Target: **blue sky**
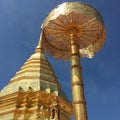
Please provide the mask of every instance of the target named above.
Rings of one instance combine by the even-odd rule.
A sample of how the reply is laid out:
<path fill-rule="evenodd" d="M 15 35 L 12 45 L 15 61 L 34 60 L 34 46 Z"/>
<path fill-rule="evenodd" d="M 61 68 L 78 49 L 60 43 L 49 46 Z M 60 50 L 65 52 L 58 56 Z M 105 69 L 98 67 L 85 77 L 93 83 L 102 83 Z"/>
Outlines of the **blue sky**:
<path fill-rule="evenodd" d="M 120 34 L 119 29 L 120 25 L 119 20 L 120 22 L 120 0 L 81 0 L 81 2 L 85 2 L 90 4 L 96 8 L 102 15 L 105 23 L 107 38 L 104 47 L 101 51 L 97 53 L 93 59 L 83 58 L 82 57 L 81 61 L 83 68 L 83 78 L 85 86 L 85 93 L 86 97 L 87 105 L 88 116 L 89 120 L 120 120 L 120 52 L 120 46 L 119 48 L 120 40 Z M 68 1 L 75 1 L 73 0 L 16 0 L 0 0 L 0 90 L 7 84 L 11 77 L 13 77 L 18 70 L 34 51 L 35 48 L 38 42 L 39 37 L 40 33 L 40 27 L 43 21 L 50 11 L 59 4 Z M 70 63 L 59 60 L 55 60 L 51 57 L 47 55 L 48 58 L 52 65 L 61 84 L 63 89 L 66 93 L 69 99 L 71 99 L 71 90 L 70 86 L 71 81 L 70 72 Z"/>

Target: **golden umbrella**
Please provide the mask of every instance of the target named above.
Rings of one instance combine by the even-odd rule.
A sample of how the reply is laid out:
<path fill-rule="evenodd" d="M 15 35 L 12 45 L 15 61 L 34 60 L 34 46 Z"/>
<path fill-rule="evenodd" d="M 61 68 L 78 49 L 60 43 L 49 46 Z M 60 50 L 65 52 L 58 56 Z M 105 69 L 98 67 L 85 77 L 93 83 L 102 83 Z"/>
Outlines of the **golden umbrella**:
<path fill-rule="evenodd" d="M 42 38 L 43 46 L 45 50 L 46 51 L 55 58 L 57 59 L 70 60 L 71 62 L 72 85 L 73 108 L 75 119 L 76 120 L 87 120 L 86 104 L 84 95 L 84 91 L 82 77 L 81 70 L 82 68 L 80 64 L 80 57 L 85 57 L 92 58 L 94 55 L 103 45 L 106 37 L 105 32 L 104 24 L 102 18 L 100 14 L 96 9 L 89 5 L 84 3 L 78 2 L 67 2 L 60 5 L 54 9 L 52 10 L 43 23 L 42 28 Z"/>

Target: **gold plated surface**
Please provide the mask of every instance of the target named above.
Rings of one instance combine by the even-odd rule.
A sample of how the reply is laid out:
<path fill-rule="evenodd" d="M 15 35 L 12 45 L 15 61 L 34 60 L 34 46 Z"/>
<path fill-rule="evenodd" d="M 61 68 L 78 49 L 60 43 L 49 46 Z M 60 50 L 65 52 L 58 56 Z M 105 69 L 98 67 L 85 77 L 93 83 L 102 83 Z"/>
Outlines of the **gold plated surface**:
<path fill-rule="evenodd" d="M 65 60 L 69 60 L 70 58 L 70 34 L 73 34 L 75 39 L 75 41 L 79 46 L 79 53 L 81 57 L 85 57 L 92 58 L 97 51 L 103 46 L 105 38 L 105 33 L 104 24 L 101 16 L 97 10 L 91 6 L 87 4 L 79 2 L 68 2 L 60 5 L 53 10 L 52 11 L 47 17 L 43 23 L 42 28 L 43 32 L 42 36 L 43 42 L 43 46 L 46 51 L 56 58 L 59 58 Z"/>
<path fill-rule="evenodd" d="M 56 102 L 57 102 L 57 109 L 60 110 L 60 114 L 63 113 L 70 118 L 72 114 L 72 108 L 71 104 L 70 104 L 62 98 L 53 94 L 47 93 L 43 91 L 32 91 L 30 88 L 29 91 L 27 91 L 19 90 L 18 92 L 14 93 L 1 97 L 0 98 L 0 120 L 2 120 L 1 117 L 7 115 L 8 115 L 12 113 L 14 115 L 14 120 L 18 120 L 20 116 L 24 115 L 24 119 L 28 120 L 32 114 L 33 116 L 34 114 L 34 120 L 39 113 L 40 115 L 42 111 L 44 113 L 40 116 L 47 118 L 50 118 L 51 114 L 51 113 L 50 109 L 54 107 Z M 13 119 L 11 116 L 9 117 L 12 119 Z M 54 100 L 56 99 L 56 101 Z M 49 111 L 46 111 L 47 110 Z"/>
<path fill-rule="evenodd" d="M 71 69 L 72 85 L 72 91 L 73 105 L 74 119 L 77 120 L 88 120 L 87 115 L 86 105 L 84 93 L 84 89 L 82 77 L 82 68 L 80 64 L 79 46 L 78 45 L 75 41 L 74 43 L 74 38 L 72 34 L 70 39 L 71 41 Z"/>
<path fill-rule="evenodd" d="M 35 90 L 39 90 L 43 88 L 43 83 L 45 87 L 46 86 L 48 86 L 44 84 L 46 83 L 47 85 L 48 83 L 52 85 L 50 86 L 56 86 L 58 88 L 62 87 L 61 86 L 58 82 L 57 78 L 48 60 L 44 54 L 44 53 L 41 47 L 40 46 L 40 41 L 38 45 L 35 50 L 35 51 L 27 60 L 23 65 L 18 72 L 17 71 L 14 77 L 10 79 L 9 84 L 3 88 L 4 89 L 0 92 L 0 96 L 2 96 L 10 94 L 16 92 L 18 90 L 19 86 L 25 88 L 27 91 L 27 89 L 29 86 L 33 88 Z M 55 89 L 57 88 L 53 88 Z"/>

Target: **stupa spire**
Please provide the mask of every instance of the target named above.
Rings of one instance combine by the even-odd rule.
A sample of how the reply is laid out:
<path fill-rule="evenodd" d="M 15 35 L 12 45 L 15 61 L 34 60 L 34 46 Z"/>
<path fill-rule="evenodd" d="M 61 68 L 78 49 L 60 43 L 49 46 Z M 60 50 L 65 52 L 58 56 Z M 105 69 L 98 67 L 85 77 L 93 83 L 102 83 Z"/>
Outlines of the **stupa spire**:
<path fill-rule="evenodd" d="M 42 34 L 41 32 L 39 39 L 37 47 L 43 48 L 42 47 L 42 36 L 41 38 Z"/>
<path fill-rule="evenodd" d="M 57 78 L 49 62 L 44 54 L 44 52 L 42 48 L 42 41 L 41 36 L 39 40 L 39 41 L 34 53 L 30 56 L 20 69 L 18 72 L 16 72 L 15 76 L 11 79 L 10 80 L 9 84 L 3 89 L 1 93 L 4 95 L 4 94 L 8 94 L 14 92 L 16 92 L 19 88 L 20 87 L 21 87 L 26 90 L 30 87 L 31 87 L 35 90 L 39 90 L 43 89 L 43 84 L 47 83 L 55 85 L 55 86 L 60 88 L 60 84 L 58 83 Z M 45 86 L 44 84 L 44 89 L 46 89 Z M 55 87 L 54 89 L 56 89 Z"/>

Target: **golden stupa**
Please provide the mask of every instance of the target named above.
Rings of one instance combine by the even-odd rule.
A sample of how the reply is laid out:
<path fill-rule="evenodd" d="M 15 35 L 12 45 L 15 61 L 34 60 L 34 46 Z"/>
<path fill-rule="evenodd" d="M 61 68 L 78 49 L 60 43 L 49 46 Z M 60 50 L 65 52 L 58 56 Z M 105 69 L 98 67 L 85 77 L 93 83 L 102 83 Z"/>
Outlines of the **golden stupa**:
<path fill-rule="evenodd" d="M 21 68 L 10 81 L 7 86 L 5 86 L 2 91 L 1 89 L 0 96 L 0 120 L 60 120 L 58 119 L 65 120 L 69 120 L 69 119 L 72 115 L 72 107 L 65 94 L 61 89 L 61 85 L 58 82 L 54 72 L 49 62 L 44 54 L 44 53 L 39 40 L 39 43 L 35 50 L 34 54 L 32 54 L 28 60 L 27 60 Z"/>

